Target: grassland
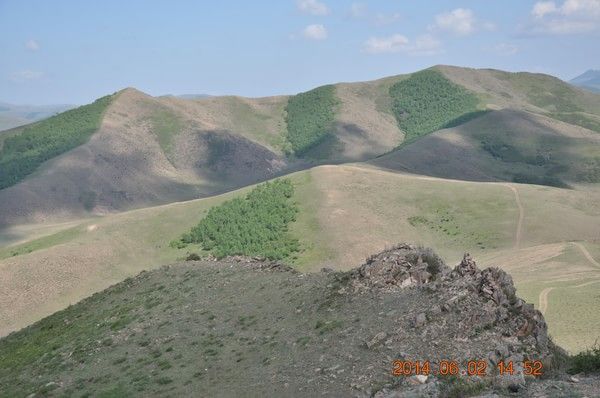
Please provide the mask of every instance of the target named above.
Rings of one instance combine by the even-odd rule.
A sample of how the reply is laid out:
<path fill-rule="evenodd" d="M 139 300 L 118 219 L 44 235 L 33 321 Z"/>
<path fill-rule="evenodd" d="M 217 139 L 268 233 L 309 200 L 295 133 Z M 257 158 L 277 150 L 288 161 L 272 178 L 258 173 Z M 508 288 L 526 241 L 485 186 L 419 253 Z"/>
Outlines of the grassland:
<path fill-rule="evenodd" d="M 325 266 L 347 270 L 361 263 L 369 255 L 401 241 L 408 241 L 434 247 L 450 265 L 456 263 L 466 250 L 485 265 L 505 266 L 513 274 L 520 293 L 536 304 L 545 282 L 568 277 L 576 284 L 586 282 L 589 274 L 577 272 L 578 263 L 587 268 L 585 257 L 578 257 L 571 267 L 568 259 L 560 259 L 558 269 L 537 264 L 551 253 L 560 255 L 563 244 L 552 250 L 546 248 L 549 243 L 574 241 L 585 242 L 592 256 L 599 256 L 600 248 L 590 243 L 597 239 L 597 226 L 600 222 L 598 192 L 570 190 L 515 184 L 523 206 L 520 249 L 515 250 L 519 215 L 514 193 L 504 183 L 482 183 L 447 180 L 393 173 L 360 165 L 348 166 L 324 166 L 289 175 L 295 189 L 293 200 L 298 203 L 299 212 L 288 231 L 299 240 L 302 248 L 291 264 L 309 272 Z M 6 256 L 16 251 L 20 254 L 0 259 L 0 330 L 5 333 L 28 324 L 141 271 L 183 259 L 200 248 L 194 245 L 180 249 L 170 247 L 169 242 L 187 232 L 203 218 L 211 207 L 248 193 L 248 188 L 216 197 L 133 211 L 86 221 L 74 230 L 47 237 L 40 240 L 2 249 Z M 548 309 L 551 333 L 557 341 L 573 351 L 593 344 L 593 333 L 583 334 L 575 340 L 569 338 L 569 333 L 599 321 L 595 308 L 597 297 L 590 294 L 589 311 L 579 319 L 569 319 L 568 325 L 552 315 L 557 300 L 562 300 L 556 290 L 548 295 Z M 567 295 L 563 305 L 574 305 L 574 296 Z"/>
<path fill-rule="evenodd" d="M 100 98 L 91 104 L 67 111 L 60 114 L 26 127 L 18 134 L 12 135 L 3 140 L 3 144 L 0 153 L 0 189 L 8 187 L 17 183 L 37 169 L 41 164 L 50 159 L 85 143 L 89 138 L 99 127 L 103 113 L 115 95 Z"/>
<path fill-rule="evenodd" d="M 150 115 L 150 122 L 152 127 L 152 131 L 156 136 L 161 147 L 164 152 L 168 157 L 172 155 L 174 142 L 177 135 L 183 128 L 184 124 L 180 116 L 176 115 L 174 112 L 167 108 L 159 107 Z"/>
<path fill-rule="evenodd" d="M 289 98 L 286 110 L 287 138 L 291 145 L 291 148 L 294 154 L 300 157 L 305 155 L 320 144 L 332 139 L 333 135 L 332 130 L 336 110 L 339 104 L 339 100 L 335 97 L 335 87 L 331 85 L 319 87 L 304 93 L 301 93 Z M 310 156 L 314 156 L 322 157 L 327 154 L 314 154 Z"/>

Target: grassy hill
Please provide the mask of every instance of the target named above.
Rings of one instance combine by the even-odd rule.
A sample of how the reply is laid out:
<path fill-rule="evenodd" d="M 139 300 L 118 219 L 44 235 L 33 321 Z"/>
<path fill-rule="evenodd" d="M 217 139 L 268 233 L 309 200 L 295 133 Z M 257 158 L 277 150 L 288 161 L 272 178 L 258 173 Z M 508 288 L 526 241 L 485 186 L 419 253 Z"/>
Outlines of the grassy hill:
<path fill-rule="evenodd" d="M 467 250 L 482 259 L 482 265 L 499 265 L 513 268 L 518 291 L 529 301 L 539 304 L 539 294 L 548 286 L 556 287 L 548 296 L 547 314 L 551 333 L 557 342 L 574 351 L 591 345 L 596 337 L 591 326 L 599 323 L 594 294 L 589 295 L 590 303 L 577 318 L 563 316 L 560 304 L 577 302 L 579 295 L 594 291 L 593 283 L 575 290 L 567 287 L 600 279 L 599 269 L 572 242 L 581 242 L 593 258 L 598 259 L 600 254 L 596 225 L 600 222 L 599 193 L 594 190 L 569 190 L 522 184 L 488 183 L 447 180 L 388 172 L 370 167 L 349 166 L 323 166 L 290 175 L 299 211 L 288 232 L 299 240 L 300 251 L 292 263 L 298 270 L 313 271 L 325 266 L 348 269 L 359 264 L 370 254 L 402 241 L 414 242 L 436 247 L 444 259 L 453 265 Z M 178 250 L 169 243 L 188 231 L 207 215 L 210 207 L 249 192 L 247 188 L 215 197 L 121 213 L 63 226 L 63 232 L 55 232 L 26 243 L 9 246 L 0 250 L 0 309 L 0 331 L 4 333 L 26 325 L 143 270 L 155 268 L 201 252 L 199 247 L 192 245 Z M 7 229 L 0 238 L 26 239 L 27 229 Z"/>
<path fill-rule="evenodd" d="M 91 104 L 70 110 L 23 128 L 20 132 L 11 135 L 3 140 L 0 152 L 0 189 L 14 185 L 32 173 L 44 162 L 79 146 L 85 143 L 98 128 L 104 112 L 114 96 L 107 96 L 97 100 Z"/>
<path fill-rule="evenodd" d="M 63 222 L 73 218 L 102 214 L 212 195 L 318 164 L 366 161 L 390 152 L 404 143 L 415 142 L 443 127 L 462 126 L 471 118 L 487 110 L 517 110 L 564 121 L 551 126 L 560 135 L 569 135 L 575 125 L 597 132 L 600 128 L 600 96 L 578 89 L 547 75 L 438 66 L 424 71 L 366 82 L 331 84 L 296 95 L 261 98 L 246 98 L 230 96 L 187 99 L 170 96 L 153 98 L 132 88 L 123 90 L 112 100 L 95 129 L 75 125 L 70 137 L 88 137 L 67 142 L 52 140 L 52 147 L 20 149 L 5 154 L 0 201 L 9 205 L 0 208 L 0 226 L 45 221 Z M 495 137 L 494 126 L 483 123 L 481 135 L 490 156 L 481 158 L 483 170 L 499 162 L 510 163 L 517 171 L 500 179 L 562 186 L 597 181 L 597 160 L 593 150 L 585 152 L 586 141 L 554 137 L 549 148 L 538 143 L 525 143 L 517 128 L 512 137 Z M 0 141 L 11 143 L 18 139 L 29 144 L 29 138 L 62 126 L 48 126 L 54 120 L 69 120 L 69 112 L 42 124 L 25 127 L 27 131 L 40 130 L 25 136 L 21 128 L 0 134 Z M 457 178 L 468 178 L 479 169 L 463 167 L 447 170 Z M 566 153 L 552 149 L 572 146 L 574 152 L 559 160 Z M 504 158 L 505 146 L 515 156 Z"/>
<path fill-rule="evenodd" d="M 372 163 L 381 167 L 441 177 L 481 181 L 504 181 L 563 187 L 600 182 L 600 134 L 558 121 L 548 117 L 526 112 L 509 110 L 499 110 L 490 112 L 474 120 L 459 126 L 437 132 L 407 146 L 372 161 Z"/>
<path fill-rule="evenodd" d="M 0 340 L 0 394 L 13 397 L 30 396 L 114 397 L 119 396 L 337 396 L 368 395 L 393 390 L 420 395 L 424 388 L 412 378 L 392 376 L 393 361 L 397 359 L 431 361 L 432 373 L 425 388 L 435 396 L 459 397 L 488 392 L 510 397 L 511 377 L 494 375 L 493 363 L 486 364 L 485 377 L 446 377 L 433 375 L 441 358 L 450 358 L 466 369 L 468 360 L 496 355 L 503 359 L 518 355 L 544 360 L 544 379 L 528 378 L 527 384 L 518 388 L 523 395 L 566 388 L 583 394 L 598 388 L 598 379 L 588 379 L 578 384 L 560 382 L 566 358 L 547 338 L 543 319 L 511 293 L 510 315 L 490 322 L 485 310 L 502 313 L 502 305 L 496 304 L 484 294 L 469 288 L 468 275 L 456 278 L 432 251 L 401 246 L 371 258 L 361 269 L 352 272 L 300 274 L 282 266 L 249 260 L 176 264 L 130 278 L 36 323 L 21 331 Z M 382 280 L 400 276 L 384 269 L 393 265 L 414 268 L 424 264 L 438 270 L 435 279 L 427 284 L 404 288 L 376 285 Z M 498 271 L 482 272 L 476 269 L 473 278 L 489 277 L 510 292 L 513 287 L 509 277 Z M 530 336 L 521 336 L 517 333 L 523 321 L 542 326 Z M 508 334 L 513 336 L 509 345 L 501 338 Z M 465 317 L 472 320 L 467 326 L 460 321 Z M 458 291 L 460 302 L 450 300 Z"/>

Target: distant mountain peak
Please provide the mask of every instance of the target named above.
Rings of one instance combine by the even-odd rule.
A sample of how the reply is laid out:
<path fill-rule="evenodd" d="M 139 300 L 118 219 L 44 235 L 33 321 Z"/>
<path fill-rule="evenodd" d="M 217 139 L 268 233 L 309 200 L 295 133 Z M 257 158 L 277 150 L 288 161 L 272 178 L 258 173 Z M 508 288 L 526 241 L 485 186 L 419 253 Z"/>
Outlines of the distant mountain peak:
<path fill-rule="evenodd" d="M 596 92 L 600 92 L 600 69 L 591 69 L 578 76 L 571 80 L 570 81 L 571 84 L 590 90 Z"/>

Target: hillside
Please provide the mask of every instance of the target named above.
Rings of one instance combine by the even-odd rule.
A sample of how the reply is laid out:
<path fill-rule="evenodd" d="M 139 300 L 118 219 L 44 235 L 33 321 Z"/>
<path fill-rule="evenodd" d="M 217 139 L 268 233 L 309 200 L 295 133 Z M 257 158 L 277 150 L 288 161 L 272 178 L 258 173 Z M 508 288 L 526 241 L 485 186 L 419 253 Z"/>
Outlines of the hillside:
<path fill-rule="evenodd" d="M 480 270 L 468 255 L 452 271 L 432 251 L 403 245 L 370 257 L 364 265 L 349 272 L 298 273 L 278 264 L 241 258 L 214 262 L 196 262 L 169 266 L 133 277 L 0 341 L 0 393 L 9 396 L 208 396 L 273 395 L 390 397 L 399 395 L 456 397 L 493 392 L 499 396 L 531 396 L 558 391 L 592 395 L 600 386 L 597 378 L 579 376 L 580 383 L 572 384 L 563 372 L 570 366 L 561 350 L 549 340 L 543 316 L 516 296 L 510 276 L 497 269 Z M 396 360 L 430 362 L 430 367 L 423 376 L 392 376 Z M 524 361 L 540 361 L 544 377 L 524 375 Z M 495 365 L 501 361 L 515 361 L 515 374 L 499 375 Z M 448 376 L 440 358 L 456 362 L 458 376 Z M 466 376 L 468 368 L 480 376 Z M 472 370 L 467 361 L 478 361 Z"/>
<path fill-rule="evenodd" d="M 26 105 L 16 105 L 0 101 L 0 131 L 11 129 L 22 125 L 29 124 L 36 121 L 47 118 L 54 115 L 65 111 L 73 107 L 72 105 L 46 105 L 42 106 Z"/>
<path fill-rule="evenodd" d="M 539 307 L 545 305 L 551 333 L 557 342 L 573 353 L 594 344 L 600 324 L 595 282 L 599 281 L 600 238 L 597 226 L 600 222 L 599 192 L 590 188 L 583 190 L 569 190 L 522 184 L 490 183 L 440 179 L 386 171 L 365 165 L 323 166 L 291 174 L 295 192 L 292 198 L 299 211 L 288 229 L 291 236 L 299 240 L 301 250 L 290 263 L 301 271 L 317 271 L 324 267 L 348 269 L 360 263 L 370 254 L 402 241 L 415 242 L 434 247 L 447 262 L 455 264 L 466 250 L 481 259 L 481 266 L 499 265 L 510 271 L 522 296 Z M 199 253 L 195 245 L 178 249 L 169 244 L 203 220 L 210 208 L 247 193 L 249 188 L 214 197 L 126 212 L 64 224 L 37 224 L 11 227 L 0 233 L 0 239 L 6 247 L 0 249 L 0 334 L 6 334 L 25 326 L 143 270 L 153 269 L 185 258 L 191 253 Z M 564 311 L 579 302 L 588 303 L 575 311 Z M 553 290 L 541 300 L 540 296 L 549 286 Z"/>
<path fill-rule="evenodd" d="M 586 89 L 591 91 L 600 93 L 600 70 L 589 70 L 569 81 L 572 84 Z"/>
<path fill-rule="evenodd" d="M 512 110 L 495 110 L 459 126 L 438 131 L 388 154 L 373 160 L 371 163 L 381 167 L 446 178 L 480 181 L 504 181 L 563 187 L 579 184 L 600 183 L 600 134 L 590 130 L 558 121 L 549 117 L 528 112 Z"/>
<path fill-rule="evenodd" d="M 49 149 L 38 157 L 38 150 L 26 152 L 15 149 L 9 157 L 13 171 L 2 168 L 4 184 L 0 190 L 0 226 L 36 222 L 65 222 L 72 219 L 209 196 L 318 164 L 369 160 L 411 143 L 423 145 L 422 140 L 433 140 L 429 135 L 449 137 L 442 128 L 474 125 L 483 128 L 479 140 L 486 140 L 487 155 L 479 155 L 476 167 L 455 164 L 443 171 L 454 178 L 503 180 L 561 186 L 597 181 L 598 166 L 595 149 L 583 149 L 596 140 L 577 126 L 596 132 L 600 131 L 600 96 L 573 87 L 551 76 L 438 66 L 424 71 L 367 82 L 326 85 L 297 95 L 260 98 L 246 98 L 230 96 L 187 99 L 172 96 L 152 97 L 131 88 L 116 93 L 102 112 L 101 121 L 84 126 L 66 113 L 27 127 L 11 130 L 0 135 L 0 142 L 27 141 L 27 131 L 36 130 L 35 136 L 40 138 L 58 126 L 78 137 L 71 144 Z M 502 115 L 515 115 L 530 132 L 538 122 L 551 128 L 553 137 L 549 148 L 529 141 L 526 148 L 513 150 L 513 146 L 544 136 L 539 130 L 522 137 L 518 120 L 505 128 L 514 130 L 511 136 L 496 138 L 494 121 Z M 509 148 L 509 166 L 515 170 L 496 170 L 497 163 L 507 162 L 497 148 Z M 445 147 L 437 155 L 446 155 L 445 151 L 456 152 L 455 148 Z M 484 115 L 488 110 L 502 110 L 497 114 Z M 425 166 L 407 165 L 417 170 Z"/>

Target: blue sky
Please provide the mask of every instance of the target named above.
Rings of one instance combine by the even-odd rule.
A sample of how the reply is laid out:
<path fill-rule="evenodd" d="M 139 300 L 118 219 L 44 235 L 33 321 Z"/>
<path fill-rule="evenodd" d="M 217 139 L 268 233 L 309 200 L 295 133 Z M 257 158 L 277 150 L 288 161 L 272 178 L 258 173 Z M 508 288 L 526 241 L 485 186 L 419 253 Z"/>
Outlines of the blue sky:
<path fill-rule="evenodd" d="M 496 68 L 505 70 L 542 72 L 569 79 L 591 68 L 600 69 L 600 0 L 567 0 L 545 1 L 508 0 L 497 1 L 397 0 L 352 1 L 331 0 L 215 1 L 138 1 L 60 1 L 0 0 L 0 100 L 21 104 L 86 103 L 130 85 L 152 95 L 194 93 L 258 96 L 294 93 L 327 83 L 366 80 L 414 71 L 437 64 Z"/>

